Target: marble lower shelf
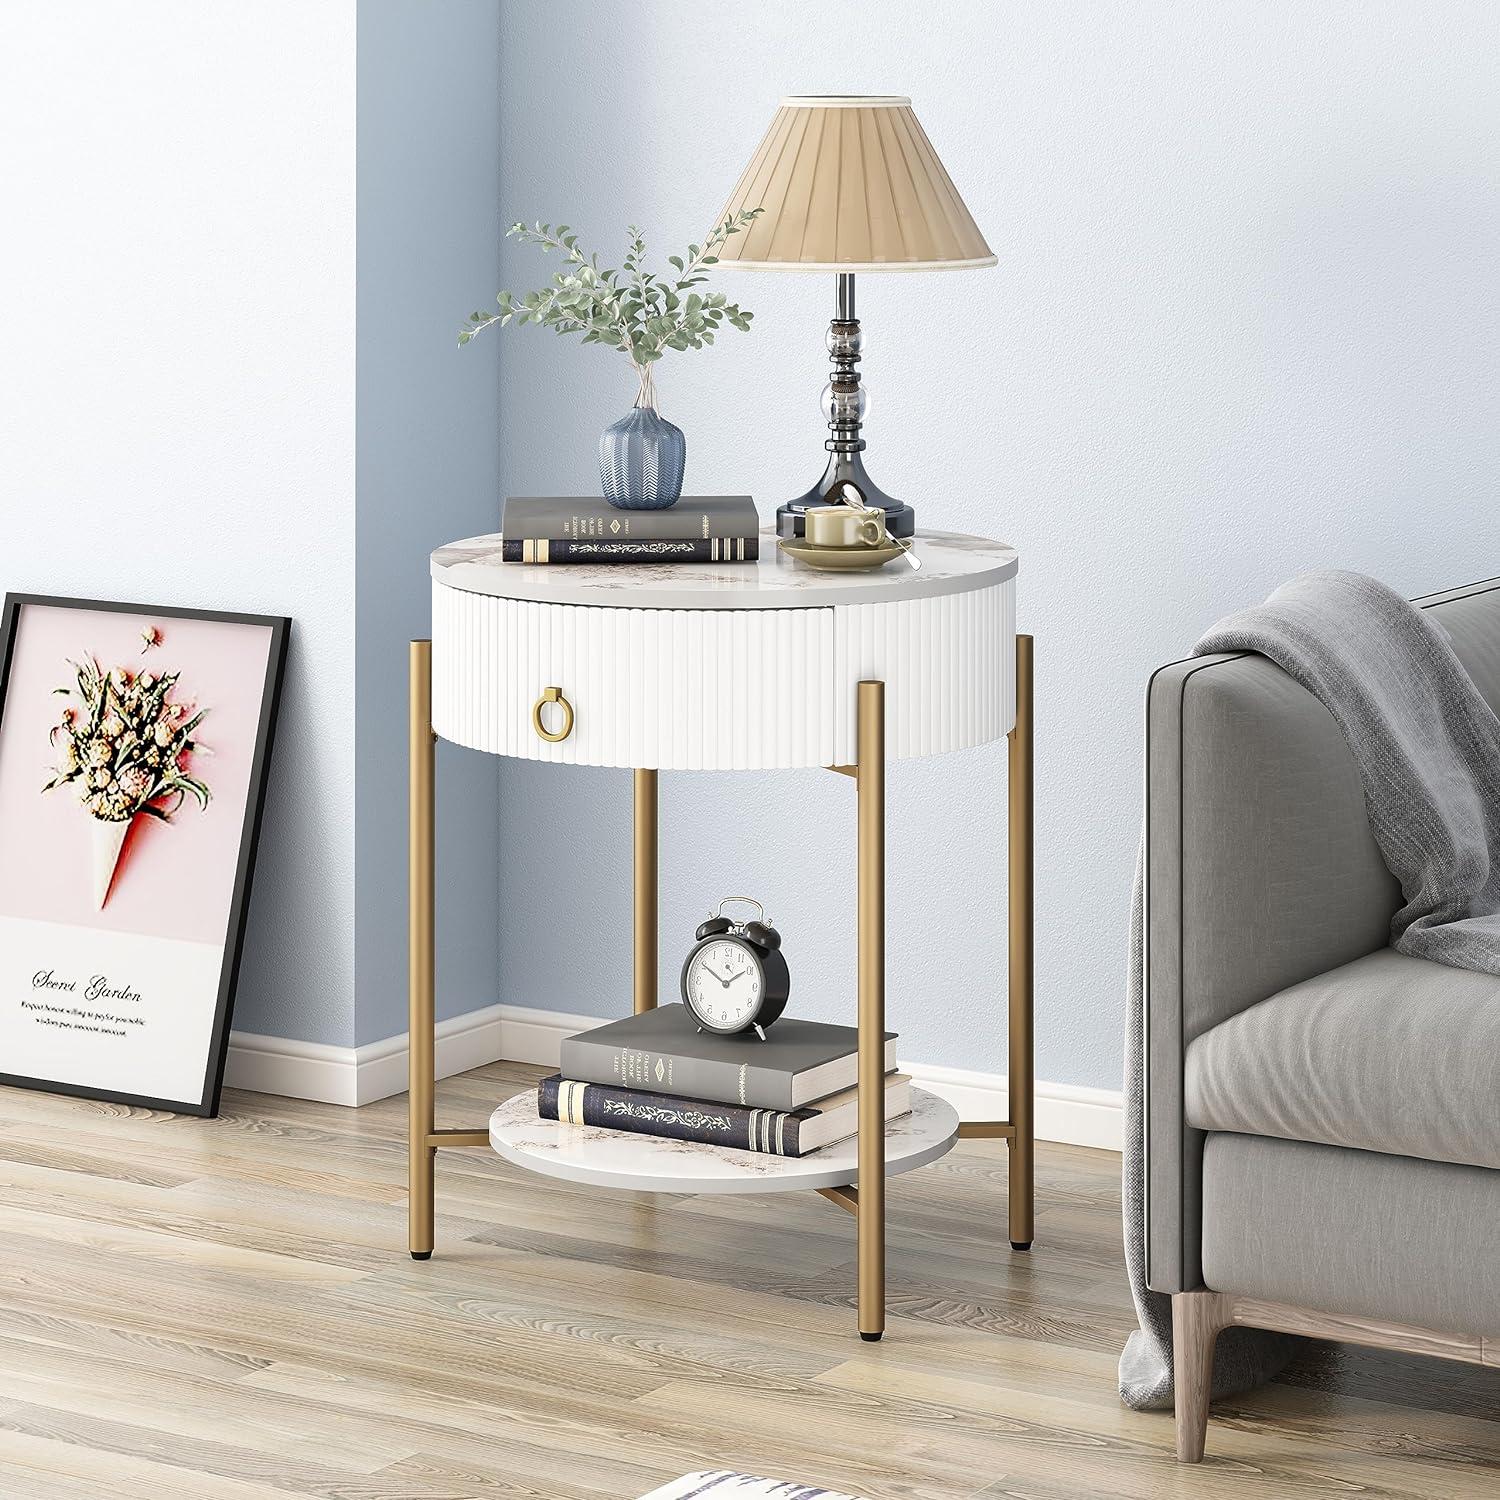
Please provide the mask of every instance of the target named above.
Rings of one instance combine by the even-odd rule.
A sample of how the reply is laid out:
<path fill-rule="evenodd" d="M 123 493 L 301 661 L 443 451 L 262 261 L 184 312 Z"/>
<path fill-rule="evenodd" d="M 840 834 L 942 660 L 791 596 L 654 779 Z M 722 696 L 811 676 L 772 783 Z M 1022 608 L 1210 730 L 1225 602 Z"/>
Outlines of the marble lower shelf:
<path fill-rule="evenodd" d="M 592 1185 L 628 1190 L 693 1194 L 724 1193 L 761 1194 L 858 1184 L 857 1142 L 854 1137 L 798 1159 L 556 1122 L 537 1117 L 534 1090 L 503 1102 L 491 1115 L 489 1134 L 493 1149 L 506 1160 L 542 1174 Z M 956 1141 L 960 1117 L 947 1102 L 923 1090 L 912 1088 L 913 1112 L 889 1124 L 885 1140 L 887 1177 L 908 1172 L 943 1156 Z"/>

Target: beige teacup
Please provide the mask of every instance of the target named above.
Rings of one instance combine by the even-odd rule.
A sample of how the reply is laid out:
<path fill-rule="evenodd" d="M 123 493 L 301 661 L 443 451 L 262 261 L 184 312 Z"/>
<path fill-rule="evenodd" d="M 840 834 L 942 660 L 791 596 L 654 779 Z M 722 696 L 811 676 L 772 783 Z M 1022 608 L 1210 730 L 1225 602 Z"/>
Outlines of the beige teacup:
<path fill-rule="evenodd" d="M 885 513 L 883 509 L 858 507 L 841 504 L 810 507 L 805 514 L 805 538 L 811 545 L 833 547 L 878 547 L 887 541 Z"/>

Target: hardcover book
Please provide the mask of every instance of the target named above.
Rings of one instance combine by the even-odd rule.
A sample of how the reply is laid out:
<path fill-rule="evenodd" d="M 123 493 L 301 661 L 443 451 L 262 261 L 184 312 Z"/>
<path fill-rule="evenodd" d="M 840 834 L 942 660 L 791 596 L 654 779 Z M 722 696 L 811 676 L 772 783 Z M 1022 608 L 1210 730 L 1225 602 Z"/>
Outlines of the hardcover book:
<path fill-rule="evenodd" d="M 765 1109 L 791 1111 L 855 1085 L 857 1078 L 857 1033 L 854 1028 L 784 1017 L 767 1030 L 764 1042 L 752 1032 L 726 1036 L 700 1031 L 690 1012 L 682 1003 L 672 1003 L 582 1032 L 563 1041 L 559 1060 L 562 1078 Z M 895 1033 L 886 1032 L 884 1072 L 895 1068 Z"/>
<path fill-rule="evenodd" d="M 503 502 L 501 532 L 508 541 L 544 540 L 559 541 L 619 541 L 750 539 L 758 537 L 760 521 L 750 496 L 682 496 L 672 507 L 656 510 L 624 510 L 611 505 L 601 497 L 552 497 L 510 496 Z"/>
<path fill-rule="evenodd" d="M 797 1158 L 858 1133 L 857 1089 L 848 1089 L 799 1110 L 785 1111 L 679 1097 L 649 1091 L 566 1080 L 560 1074 L 541 1080 L 538 1086 L 538 1112 L 541 1118 Z M 892 1072 L 885 1079 L 885 1117 L 888 1121 L 911 1112 L 910 1077 Z"/>
<path fill-rule="evenodd" d="M 759 556 L 759 537 L 753 535 L 746 537 L 715 537 L 707 539 L 562 539 L 501 537 L 501 562 L 534 564 L 668 562 L 755 562 Z"/>

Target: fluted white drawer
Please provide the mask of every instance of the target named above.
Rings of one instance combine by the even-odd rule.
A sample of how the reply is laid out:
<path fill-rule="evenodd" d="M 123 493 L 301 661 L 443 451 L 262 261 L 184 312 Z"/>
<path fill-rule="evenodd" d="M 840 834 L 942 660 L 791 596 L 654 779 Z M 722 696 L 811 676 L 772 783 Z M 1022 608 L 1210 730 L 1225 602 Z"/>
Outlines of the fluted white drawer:
<path fill-rule="evenodd" d="M 985 588 L 960 593 L 835 607 L 835 747 L 838 764 L 850 764 L 857 758 L 857 684 L 866 678 L 885 682 L 886 752 L 889 759 L 910 758 L 962 750 L 1005 736 L 1013 726 L 1015 715 L 1015 583 L 1013 578 Z"/>
<path fill-rule="evenodd" d="M 433 596 L 433 724 L 443 738 L 492 753 L 561 763 L 675 769 L 747 769 L 825 765 L 833 761 L 835 714 L 832 696 L 834 636 L 832 609 L 685 610 L 556 605 L 477 594 L 435 585 Z M 532 707 L 548 687 L 558 687 L 574 710 L 574 728 L 566 739 L 550 743 L 535 732 Z M 544 722 L 556 728 L 558 710 L 551 708 Z"/>
<path fill-rule="evenodd" d="M 855 705 L 862 678 L 886 683 L 886 749 L 889 758 L 909 758 L 968 748 L 1004 736 L 1014 723 L 1014 579 L 983 588 L 874 603 L 779 609 L 643 609 L 521 600 L 433 585 L 433 723 L 443 738 L 491 753 L 564 763 L 664 769 L 755 769 L 850 764 L 857 758 Z M 552 743 L 537 734 L 532 709 L 548 687 L 560 689 L 575 713 L 572 733 Z M 561 715 L 550 707 L 545 722 L 555 729 Z"/>

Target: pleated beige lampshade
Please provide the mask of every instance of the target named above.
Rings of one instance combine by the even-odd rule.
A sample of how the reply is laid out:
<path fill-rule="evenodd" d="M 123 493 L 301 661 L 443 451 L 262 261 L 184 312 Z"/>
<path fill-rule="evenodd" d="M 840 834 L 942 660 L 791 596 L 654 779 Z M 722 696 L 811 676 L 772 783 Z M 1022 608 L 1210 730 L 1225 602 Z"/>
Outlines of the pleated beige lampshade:
<path fill-rule="evenodd" d="M 909 98 L 896 96 L 796 96 L 783 99 L 768 131 L 717 222 L 744 210 L 763 209 L 761 216 L 718 251 L 721 264 L 750 269 L 860 272 L 987 267 L 997 262 L 915 116 Z"/>

